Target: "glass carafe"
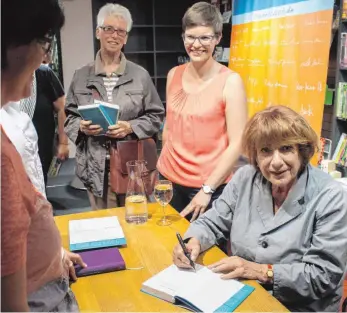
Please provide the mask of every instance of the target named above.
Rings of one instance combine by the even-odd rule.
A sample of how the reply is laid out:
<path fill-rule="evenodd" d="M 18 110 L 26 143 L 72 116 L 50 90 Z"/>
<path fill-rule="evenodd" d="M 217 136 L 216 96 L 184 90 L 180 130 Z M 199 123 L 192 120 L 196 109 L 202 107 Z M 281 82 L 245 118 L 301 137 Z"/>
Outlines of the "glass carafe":
<path fill-rule="evenodd" d="M 126 213 L 125 216 L 126 222 L 133 224 L 141 224 L 147 222 L 148 218 L 148 214 L 147 201 L 145 190 L 143 182 L 141 175 L 143 170 L 145 166 L 145 161 L 136 160 L 126 162 L 128 174 L 129 179 L 126 196 L 125 203 L 125 209 Z"/>

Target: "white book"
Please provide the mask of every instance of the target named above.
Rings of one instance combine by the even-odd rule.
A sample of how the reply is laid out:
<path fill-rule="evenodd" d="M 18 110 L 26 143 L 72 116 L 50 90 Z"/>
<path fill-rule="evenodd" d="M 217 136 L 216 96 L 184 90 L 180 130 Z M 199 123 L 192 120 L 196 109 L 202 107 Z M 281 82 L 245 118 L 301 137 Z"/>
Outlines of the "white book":
<path fill-rule="evenodd" d="M 254 288 L 244 284 L 236 280 L 222 280 L 219 274 L 213 272 L 205 266 L 196 264 L 196 273 L 192 270 L 180 269 L 176 265 L 172 265 L 143 283 L 141 291 L 161 299 L 186 308 L 193 311 L 210 312 L 232 312 L 253 292 Z"/>
<path fill-rule="evenodd" d="M 80 251 L 93 249 L 100 248 L 120 246 L 125 245 L 126 241 L 123 230 L 116 215 L 111 217 L 93 218 L 89 219 L 71 220 L 69 222 L 69 229 L 70 251 Z"/>

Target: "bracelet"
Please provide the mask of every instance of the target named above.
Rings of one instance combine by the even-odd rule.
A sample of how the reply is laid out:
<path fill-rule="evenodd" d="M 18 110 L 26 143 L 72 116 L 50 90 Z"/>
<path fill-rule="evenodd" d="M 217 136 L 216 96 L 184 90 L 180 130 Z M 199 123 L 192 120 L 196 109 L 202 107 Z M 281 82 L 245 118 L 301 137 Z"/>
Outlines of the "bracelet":
<path fill-rule="evenodd" d="M 70 145 L 67 143 L 60 143 L 59 141 L 59 145 Z"/>

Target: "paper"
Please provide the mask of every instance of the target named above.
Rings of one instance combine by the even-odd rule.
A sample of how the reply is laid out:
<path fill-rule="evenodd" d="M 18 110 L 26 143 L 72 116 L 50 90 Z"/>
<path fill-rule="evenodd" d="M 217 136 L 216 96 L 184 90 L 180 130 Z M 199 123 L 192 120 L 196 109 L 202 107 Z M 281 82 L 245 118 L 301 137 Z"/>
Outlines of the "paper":
<path fill-rule="evenodd" d="M 222 280 L 219 274 L 214 273 L 206 267 L 196 264 L 196 271 L 179 269 L 177 266 L 173 265 L 161 272 L 144 283 L 144 287 L 148 287 L 152 290 L 158 291 L 161 293 L 167 294 L 173 297 L 179 297 L 185 299 L 204 312 L 212 312 L 219 308 L 244 287 L 245 285 L 235 280 Z"/>
<path fill-rule="evenodd" d="M 70 249 L 72 246 L 73 250 L 81 249 L 102 247 L 119 245 L 121 244 L 125 244 L 125 237 L 121 226 L 116 216 L 111 217 L 95 218 L 90 219 L 74 220 L 70 220 L 69 225 Z M 93 243 L 101 243 L 98 245 L 93 245 Z"/>

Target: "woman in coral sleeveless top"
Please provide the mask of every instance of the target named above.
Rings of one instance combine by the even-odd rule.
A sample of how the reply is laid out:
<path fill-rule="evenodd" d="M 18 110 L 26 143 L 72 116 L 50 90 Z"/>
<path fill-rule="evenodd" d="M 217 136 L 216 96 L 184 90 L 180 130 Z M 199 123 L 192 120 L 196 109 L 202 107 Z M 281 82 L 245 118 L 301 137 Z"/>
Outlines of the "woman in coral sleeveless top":
<path fill-rule="evenodd" d="M 239 157 L 242 133 L 247 120 L 246 98 L 243 83 L 239 75 L 214 60 L 212 55 L 216 45 L 220 42 L 223 24 L 222 16 L 217 8 L 205 2 L 200 2 L 195 4 L 187 10 L 183 18 L 183 39 L 186 51 L 190 58 L 190 62 L 170 70 L 167 81 L 167 112 L 166 121 L 163 133 L 163 149 L 158 162 L 158 170 L 165 177 L 173 182 L 174 193 L 171 205 L 185 217 L 193 221 L 212 205 L 212 201 L 216 199 L 221 194 L 226 183 L 230 180 L 233 167 Z"/>

